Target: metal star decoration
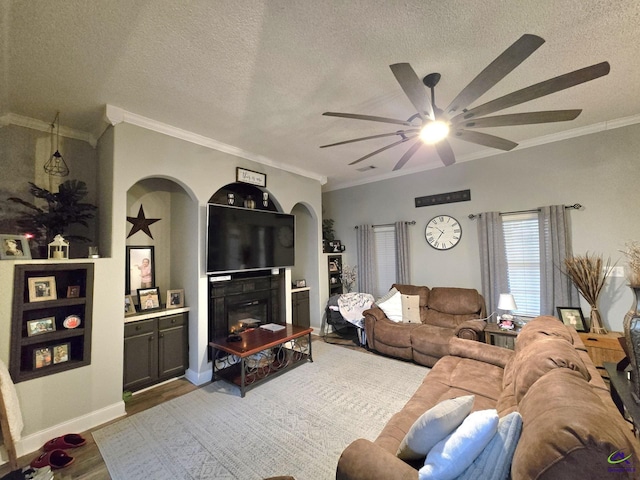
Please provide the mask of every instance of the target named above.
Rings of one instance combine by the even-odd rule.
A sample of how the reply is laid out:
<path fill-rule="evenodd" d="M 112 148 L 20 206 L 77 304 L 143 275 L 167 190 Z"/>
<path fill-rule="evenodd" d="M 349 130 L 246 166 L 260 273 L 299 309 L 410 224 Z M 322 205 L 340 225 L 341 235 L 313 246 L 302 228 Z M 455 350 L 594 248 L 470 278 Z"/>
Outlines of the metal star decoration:
<path fill-rule="evenodd" d="M 127 237 L 128 238 L 139 231 L 143 231 L 145 233 L 151 238 L 154 239 L 150 231 L 149 226 L 162 219 L 157 218 L 157 219 L 146 218 L 141 204 L 139 210 L 137 217 L 127 217 L 127 221 L 133 224 L 133 225 Z"/>

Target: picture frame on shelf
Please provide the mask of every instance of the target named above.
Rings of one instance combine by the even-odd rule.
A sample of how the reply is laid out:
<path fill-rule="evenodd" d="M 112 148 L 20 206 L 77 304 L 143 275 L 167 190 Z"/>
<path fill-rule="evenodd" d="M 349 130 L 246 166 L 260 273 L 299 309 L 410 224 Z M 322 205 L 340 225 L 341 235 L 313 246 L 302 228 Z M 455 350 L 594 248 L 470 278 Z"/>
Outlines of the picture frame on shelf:
<path fill-rule="evenodd" d="M 22 235 L 0 234 L 0 260 L 31 259 L 31 255 L 28 238 L 26 236 Z"/>
<path fill-rule="evenodd" d="M 139 289 L 137 291 L 138 300 L 140 311 L 144 311 L 155 310 L 161 308 L 161 300 L 159 287 L 153 287 L 149 288 Z"/>
<path fill-rule="evenodd" d="M 566 325 L 572 326 L 579 332 L 587 332 L 586 323 L 582 311 L 580 307 L 557 307 L 558 316 L 562 322 Z"/>
<path fill-rule="evenodd" d="M 167 309 L 184 307 L 184 289 L 176 289 L 172 290 L 167 290 L 167 303 L 166 307 Z"/>
<path fill-rule="evenodd" d="M 52 356 L 51 347 L 44 347 L 42 348 L 38 348 L 34 349 L 33 354 L 33 365 L 34 371 L 38 369 L 43 368 L 52 364 Z"/>
<path fill-rule="evenodd" d="M 126 246 L 126 294 L 132 294 L 139 289 L 152 288 L 155 284 L 155 269 L 154 246 Z"/>
<path fill-rule="evenodd" d="M 32 277 L 28 278 L 28 282 L 29 302 L 36 302 L 52 300 L 56 300 L 57 298 L 56 281 L 55 276 L 48 276 L 46 277 Z"/>
<path fill-rule="evenodd" d="M 79 298 L 80 296 L 80 286 L 78 285 L 67 286 L 67 298 Z"/>
<path fill-rule="evenodd" d="M 70 359 L 70 350 L 71 346 L 69 342 L 61 344 L 52 347 L 53 351 L 53 364 L 58 364 L 68 362 Z"/>
<path fill-rule="evenodd" d="M 55 317 L 47 317 L 44 318 L 27 321 L 27 333 L 28 337 L 39 335 L 56 331 Z"/>
<path fill-rule="evenodd" d="M 305 279 L 295 280 L 295 287 L 298 288 L 305 288 L 306 286 L 306 281 Z"/>
<path fill-rule="evenodd" d="M 329 271 L 332 272 L 339 272 L 339 267 L 338 262 L 337 260 L 333 260 L 329 262 Z"/>
<path fill-rule="evenodd" d="M 124 300 L 125 317 L 127 317 L 133 315 L 137 313 L 135 306 L 134 300 L 132 295 L 125 295 Z"/>

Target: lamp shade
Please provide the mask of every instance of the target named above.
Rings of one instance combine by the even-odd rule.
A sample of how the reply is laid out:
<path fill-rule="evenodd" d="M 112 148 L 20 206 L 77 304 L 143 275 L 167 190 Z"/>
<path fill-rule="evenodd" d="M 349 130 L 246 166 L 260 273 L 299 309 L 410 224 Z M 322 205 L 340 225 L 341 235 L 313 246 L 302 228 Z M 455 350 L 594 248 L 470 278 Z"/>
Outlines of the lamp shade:
<path fill-rule="evenodd" d="M 517 309 L 516 303 L 512 294 L 500 294 L 499 300 L 497 308 L 501 310 L 512 311 Z"/>

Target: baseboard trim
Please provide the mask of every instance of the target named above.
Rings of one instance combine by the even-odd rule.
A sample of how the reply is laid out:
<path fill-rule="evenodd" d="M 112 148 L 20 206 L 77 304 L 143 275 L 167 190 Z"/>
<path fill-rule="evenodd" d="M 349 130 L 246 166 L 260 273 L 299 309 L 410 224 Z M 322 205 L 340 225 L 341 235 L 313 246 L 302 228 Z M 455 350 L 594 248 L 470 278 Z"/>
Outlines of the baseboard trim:
<path fill-rule="evenodd" d="M 190 382 L 195 385 L 198 386 L 211 382 L 212 374 L 212 370 L 210 369 L 204 371 L 199 373 L 189 368 L 185 373 L 184 377 Z"/>
<path fill-rule="evenodd" d="M 17 444 L 16 449 L 18 457 L 37 451 L 48 441 L 53 438 L 69 433 L 76 433 L 88 431 L 96 427 L 126 415 L 125 405 L 123 401 L 119 401 L 114 404 L 73 419 L 23 437 Z M 2 455 L 0 459 L 0 464 L 8 463 L 8 456 L 4 447 L 1 450 Z"/>

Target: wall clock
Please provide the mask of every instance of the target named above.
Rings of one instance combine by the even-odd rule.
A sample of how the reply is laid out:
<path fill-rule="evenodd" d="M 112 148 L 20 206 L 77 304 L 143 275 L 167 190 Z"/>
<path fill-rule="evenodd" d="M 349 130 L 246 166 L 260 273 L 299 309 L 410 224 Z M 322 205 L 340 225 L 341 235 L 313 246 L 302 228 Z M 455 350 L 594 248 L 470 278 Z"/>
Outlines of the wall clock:
<path fill-rule="evenodd" d="M 438 250 L 447 250 L 456 246 L 459 242 L 461 238 L 462 230 L 460 225 L 456 219 L 447 215 L 440 215 L 431 219 L 428 223 L 425 230 L 425 237 L 430 246 Z"/>

